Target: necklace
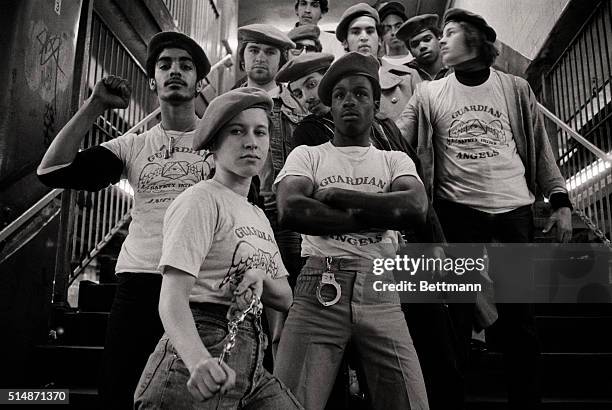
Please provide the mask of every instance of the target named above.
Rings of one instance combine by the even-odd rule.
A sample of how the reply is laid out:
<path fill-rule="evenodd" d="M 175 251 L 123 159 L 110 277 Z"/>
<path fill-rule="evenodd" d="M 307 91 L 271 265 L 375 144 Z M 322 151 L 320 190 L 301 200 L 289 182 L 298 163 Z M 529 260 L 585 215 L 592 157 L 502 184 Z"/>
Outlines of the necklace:
<path fill-rule="evenodd" d="M 172 154 L 176 145 L 189 130 L 183 130 L 179 136 L 175 138 L 171 136 L 168 136 L 167 132 L 166 131 L 161 122 L 159 123 L 160 127 L 168 141 L 168 147 L 162 146 L 161 149 L 166 148 L 164 155 L 164 159 L 168 159 L 172 157 Z"/>

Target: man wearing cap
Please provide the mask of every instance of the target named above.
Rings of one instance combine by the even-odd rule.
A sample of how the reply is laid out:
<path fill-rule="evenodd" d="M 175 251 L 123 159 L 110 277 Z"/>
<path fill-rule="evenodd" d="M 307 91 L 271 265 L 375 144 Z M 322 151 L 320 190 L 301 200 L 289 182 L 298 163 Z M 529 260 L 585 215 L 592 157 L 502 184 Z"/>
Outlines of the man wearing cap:
<path fill-rule="evenodd" d="M 382 33 L 379 15 L 377 11 L 366 3 L 358 3 L 345 10 L 336 29 L 336 37 L 343 45 L 346 51 L 354 51 L 378 57 L 381 44 Z M 419 79 L 418 73 L 410 67 L 383 63 L 380 69 L 380 84 L 382 91 L 382 97 L 380 103 L 380 113 L 393 120 L 397 118 L 409 100 Z"/>
<path fill-rule="evenodd" d="M 158 312 L 161 278 L 158 267 L 162 244 L 162 220 L 167 207 L 181 191 L 209 176 L 210 166 L 205 160 L 206 152 L 192 150 L 192 143 L 197 119 L 193 100 L 203 86 L 204 78 L 210 70 L 210 64 L 202 48 L 188 36 L 174 32 L 161 32 L 152 37 L 148 45 L 146 67 L 150 89 L 157 95 L 161 109 L 161 123 L 140 134 L 124 135 L 79 152 L 82 140 L 98 117 L 108 109 L 126 109 L 130 100 L 130 90 L 126 80 L 113 76 L 105 77 L 96 84 L 90 97 L 58 134 L 44 156 L 38 170 L 39 179 L 48 186 L 97 191 L 126 177 L 134 190 L 134 203 L 129 233 L 122 246 L 117 263 L 118 286 L 108 322 L 105 347 L 104 374 L 101 389 L 105 409 L 132 409 L 134 391 L 145 363 L 163 332 Z M 176 167 L 185 172 L 178 177 L 176 173 L 169 175 L 164 171 Z"/>
<path fill-rule="evenodd" d="M 334 124 L 329 107 L 322 103 L 318 95 L 318 90 L 321 79 L 333 61 L 333 55 L 325 53 L 315 53 L 300 56 L 284 65 L 277 75 L 277 81 L 287 83 L 288 87 L 295 99 L 308 109 L 311 114 L 302 120 L 294 130 L 293 137 L 295 146 L 302 145 L 317 145 L 327 142 L 332 139 L 334 132 Z M 409 148 L 404 142 L 393 121 L 385 117 L 381 116 L 377 112 L 372 125 L 372 131 L 370 137 L 371 142 L 376 148 L 384 150 L 397 150 L 406 152 Z"/>
<path fill-rule="evenodd" d="M 385 54 L 382 58 L 382 62 L 395 65 L 405 65 L 414 59 L 408 49 L 406 44 L 397 37 L 397 32 L 399 28 L 407 19 L 404 6 L 398 2 L 393 1 L 381 3 L 377 8 L 382 27 L 382 38 Z"/>
<path fill-rule="evenodd" d="M 295 0 L 294 9 L 299 21 L 295 23 L 295 27 L 299 27 L 305 25 L 313 25 L 318 26 L 320 20 L 329 11 L 328 0 Z M 324 31 L 320 31 L 319 40 L 322 46 L 322 51 L 333 54 L 336 58 L 344 54 L 342 47 L 336 40 L 334 35 Z"/>
<path fill-rule="evenodd" d="M 283 166 L 288 155 L 295 145 L 292 138 L 293 131 L 305 113 L 291 95 L 288 89 L 281 83 L 277 83 L 275 77 L 278 71 L 287 61 L 288 50 L 295 48 L 295 44 L 282 32 L 271 25 L 263 24 L 253 24 L 238 28 L 238 35 L 241 43 L 239 53 L 241 60 L 240 64 L 247 74 L 246 86 L 258 88 L 268 92 L 275 103 L 271 114 L 273 125 L 270 134 L 269 151 L 263 168 L 258 175 L 260 183 L 260 197 L 263 203 L 263 208 L 272 226 L 283 261 L 290 274 L 290 284 L 294 281 L 302 265 L 302 259 L 300 255 L 300 234 L 278 227 L 276 197 L 272 190 L 273 182 Z M 266 313 L 270 327 L 272 351 L 274 355 L 282 327 L 282 314 L 267 309 Z"/>
<path fill-rule="evenodd" d="M 319 27 L 315 25 L 310 24 L 308 25 L 304 25 L 298 26 L 288 32 L 288 36 L 295 44 L 295 48 L 289 50 L 289 60 L 290 60 L 304 53 L 322 52 L 322 47 L 320 41 L 319 42 L 320 31 Z"/>
<path fill-rule="evenodd" d="M 407 139 L 419 152 L 427 194 L 432 198 L 449 242 L 487 243 L 493 241 L 512 243 L 532 242 L 534 233 L 532 208 L 538 188 L 550 202 L 553 211 L 544 232 L 557 225 L 557 241 L 566 242 L 571 238 L 571 205 L 563 178 L 557 166 L 534 94 L 526 81 L 518 77 L 500 72 L 490 68 L 497 55 L 495 30 L 480 16 L 462 9 L 450 9 L 445 13 L 443 35 L 440 41 L 443 63 L 454 69 L 454 73 L 442 79 L 425 83 L 418 89 L 398 121 L 398 125 Z M 540 355 L 531 305 L 517 304 L 497 304 L 499 319 L 492 327 L 503 333 L 500 339 L 506 358 L 510 405 L 518 409 L 537 408 L 539 401 L 537 362 Z M 473 305 L 451 305 L 454 321 L 460 332 L 460 350 L 466 363 L 473 315 Z M 495 282 L 495 259 L 491 257 L 491 275 Z"/>
<path fill-rule="evenodd" d="M 318 91 L 320 100 L 331 109 L 335 127 L 333 140 L 314 147 L 300 146 L 293 150 L 275 182 L 278 194 L 280 223 L 303 234 L 302 255 L 308 258 L 296 284 L 294 301 L 283 330 L 275 372 L 307 409 L 324 409 L 346 347 L 350 339 L 363 367 L 372 407 L 376 409 L 428 409 L 427 398 L 418 359 L 395 292 L 374 292 L 373 280 L 393 281 L 391 273 L 386 271 L 377 276 L 372 274 L 374 259 L 393 258 L 398 248 L 399 230 L 426 222 L 427 201 L 415 165 L 404 152 L 379 150 L 370 144 L 370 134 L 378 100 L 381 94 L 378 77 L 379 63 L 373 56 L 350 52 L 336 61 L 322 78 Z"/>
<path fill-rule="evenodd" d="M 449 72 L 442 63 L 439 41 L 441 34 L 438 24 L 438 16 L 434 14 L 425 14 L 409 18 L 399 29 L 396 34 L 397 38 L 404 42 L 408 47 L 414 58 L 407 66 L 414 68 L 419 73 L 421 80 L 426 81 L 442 78 Z"/>

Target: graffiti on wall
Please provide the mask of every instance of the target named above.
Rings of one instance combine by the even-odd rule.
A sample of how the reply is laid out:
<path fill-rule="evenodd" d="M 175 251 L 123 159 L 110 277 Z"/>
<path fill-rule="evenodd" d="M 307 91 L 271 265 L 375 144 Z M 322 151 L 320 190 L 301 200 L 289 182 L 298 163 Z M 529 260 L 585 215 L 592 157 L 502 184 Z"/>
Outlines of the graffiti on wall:
<path fill-rule="evenodd" d="M 69 38 L 66 33 L 54 33 L 41 20 L 35 23 L 32 21 L 28 35 L 31 46 L 27 49 L 25 57 L 25 75 L 29 88 L 40 96 L 44 102 L 44 107 L 42 111 L 42 135 L 45 145 L 49 145 L 55 135 L 55 122 L 58 115 L 58 104 L 60 96 L 66 89 L 70 83 L 70 79 L 65 70 L 69 65 L 70 58 L 66 43 Z"/>

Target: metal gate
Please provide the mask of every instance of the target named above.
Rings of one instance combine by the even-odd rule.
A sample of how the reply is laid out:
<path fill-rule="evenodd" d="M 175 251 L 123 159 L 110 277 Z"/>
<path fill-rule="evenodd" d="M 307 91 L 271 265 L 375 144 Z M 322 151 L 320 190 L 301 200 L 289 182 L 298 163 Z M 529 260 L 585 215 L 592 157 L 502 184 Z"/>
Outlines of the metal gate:
<path fill-rule="evenodd" d="M 120 136 L 146 116 L 154 108 L 146 76 L 145 70 L 107 27 L 98 14 L 94 12 L 90 32 L 89 55 L 87 65 L 87 78 L 83 95 L 89 95 L 97 81 L 107 75 L 111 74 L 126 78 L 132 87 L 132 95 L 128 108 L 119 110 L 108 110 L 97 120 L 83 143 L 83 148 L 91 147 Z M 71 238 L 71 264 L 73 268 L 71 280 L 77 277 L 82 270 L 117 231 L 128 220 L 133 201 L 133 191 L 126 179 L 99 192 L 79 192 L 76 199 Z"/>
<path fill-rule="evenodd" d="M 612 9 L 610 0 L 605 0 L 598 5 L 563 53 L 546 75 L 546 83 L 550 85 L 548 98 L 556 115 L 567 124 L 604 152 L 610 153 L 612 149 L 612 138 L 610 132 L 612 125 L 612 95 L 611 90 L 612 72 L 610 58 L 612 54 Z M 610 204 L 611 197 L 612 171 L 609 164 L 598 158 L 581 144 L 559 129 L 556 136 L 559 156 L 558 163 L 566 181 L 570 196 L 576 207 L 581 209 L 609 239 L 612 234 L 612 216 Z"/>

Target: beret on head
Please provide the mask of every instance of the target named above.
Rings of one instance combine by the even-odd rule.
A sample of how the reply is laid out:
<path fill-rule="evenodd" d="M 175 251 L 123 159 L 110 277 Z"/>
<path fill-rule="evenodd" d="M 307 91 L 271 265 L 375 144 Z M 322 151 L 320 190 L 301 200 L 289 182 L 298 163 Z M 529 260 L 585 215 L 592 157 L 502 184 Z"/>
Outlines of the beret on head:
<path fill-rule="evenodd" d="M 339 81 L 348 76 L 359 75 L 365 76 L 371 80 L 375 95 L 380 97 L 381 91 L 378 71 L 380 67 L 377 59 L 371 55 L 367 55 L 357 52 L 349 52 L 338 59 L 334 62 L 320 81 L 318 91 L 318 95 L 321 101 L 327 106 L 331 106 L 332 98 L 332 92 L 334 87 Z"/>
<path fill-rule="evenodd" d="M 451 8 L 446 11 L 443 19 L 444 25 L 451 21 L 459 22 L 463 21 L 469 23 L 479 30 L 484 33 L 486 39 L 491 42 L 495 42 L 496 38 L 496 32 L 486 21 L 482 16 L 460 8 Z"/>
<path fill-rule="evenodd" d="M 211 66 L 209 61 L 203 49 L 190 37 L 182 33 L 166 31 L 158 33 L 152 37 L 148 44 L 146 64 L 146 70 L 148 78 L 154 78 L 155 70 L 155 65 L 159 55 L 165 48 L 176 48 L 183 49 L 189 53 L 195 65 L 197 73 L 197 79 L 201 80 L 209 73 Z"/>
<path fill-rule="evenodd" d="M 295 42 L 299 40 L 305 39 L 309 39 L 315 41 L 319 39 L 320 34 L 320 30 L 318 26 L 311 24 L 306 25 L 301 25 L 294 28 L 288 32 L 288 36 L 291 40 Z"/>
<path fill-rule="evenodd" d="M 426 30 L 434 28 L 438 28 L 438 24 L 439 18 L 436 14 L 424 14 L 422 15 L 414 16 L 403 23 L 396 33 L 396 37 L 402 41 L 407 43 L 415 36 Z"/>
<path fill-rule="evenodd" d="M 238 28 L 238 38 L 241 43 L 245 43 L 250 42 L 267 44 L 278 48 L 281 50 L 285 50 L 295 48 L 295 43 L 284 33 L 272 25 L 266 24 L 252 24 Z"/>
<path fill-rule="evenodd" d="M 327 53 L 305 53 L 289 61 L 280 69 L 275 78 L 276 82 L 293 82 L 307 75 L 321 70 L 328 69 L 334 60 L 334 55 Z"/>
<path fill-rule="evenodd" d="M 346 9 L 342 15 L 336 29 L 336 37 L 341 43 L 347 38 L 349 26 L 354 19 L 363 16 L 372 17 L 375 21 L 377 26 L 380 25 L 380 20 L 378 12 L 371 6 L 365 3 L 358 3 Z"/>
<path fill-rule="evenodd" d="M 404 22 L 407 18 L 405 8 L 401 3 L 393 1 L 384 3 L 378 8 L 378 12 L 379 16 L 381 22 L 390 15 L 396 15 L 400 17 Z"/>
<path fill-rule="evenodd" d="M 221 128 L 237 115 L 243 111 L 250 108 L 261 108 L 269 112 L 272 110 L 273 104 L 272 98 L 265 91 L 252 87 L 242 87 L 227 92 L 213 99 L 208 107 L 199 123 L 198 129 L 193 141 L 193 150 L 207 149 L 210 147 Z"/>

